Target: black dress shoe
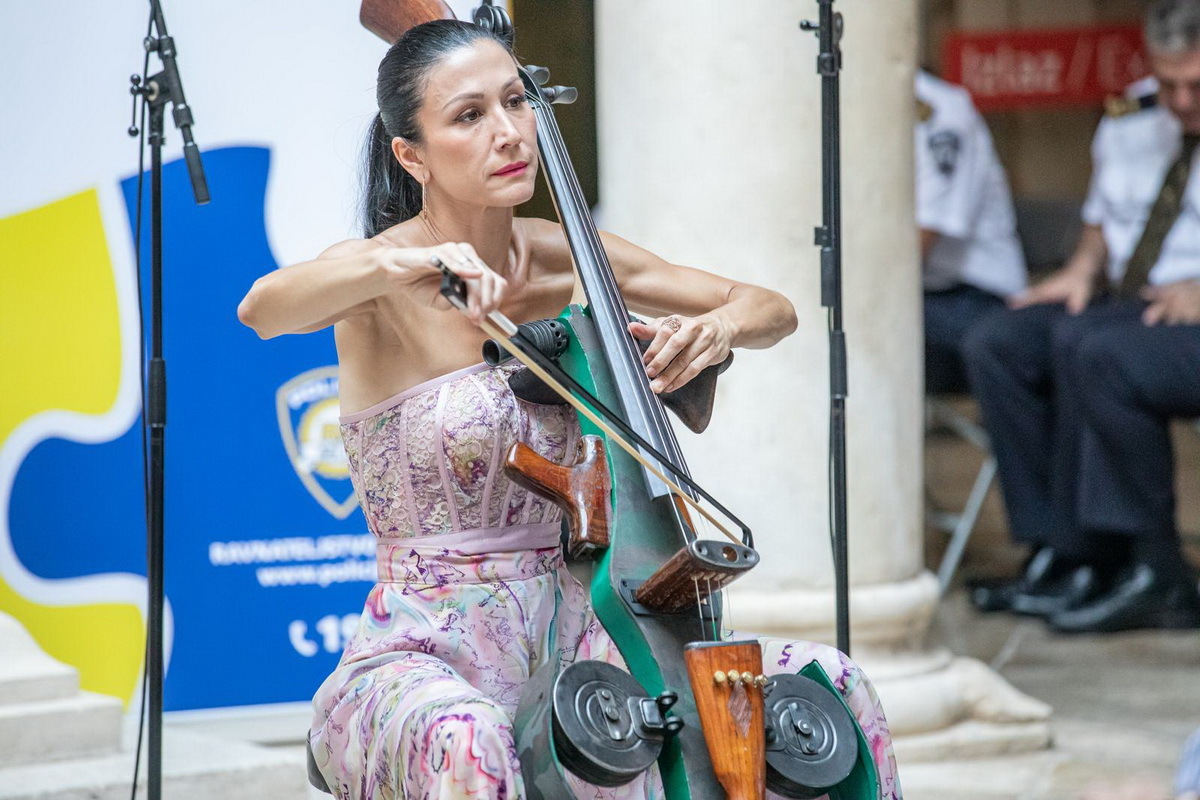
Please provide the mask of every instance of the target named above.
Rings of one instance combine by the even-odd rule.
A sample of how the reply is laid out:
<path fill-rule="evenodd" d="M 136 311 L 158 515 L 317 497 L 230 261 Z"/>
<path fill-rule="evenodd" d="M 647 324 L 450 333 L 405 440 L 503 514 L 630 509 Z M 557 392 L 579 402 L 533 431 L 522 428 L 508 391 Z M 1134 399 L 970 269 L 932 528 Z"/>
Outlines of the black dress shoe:
<path fill-rule="evenodd" d="M 1191 579 L 1166 579 L 1157 575 L 1151 568 L 1143 564 L 1138 564 L 1128 571 L 1110 591 L 1092 601 L 1053 615 L 1049 621 L 1056 631 L 1072 633 L 1107 632 L 1147 628 L 1164 629 L 1187 629 L 1200 628 L 1200 594 Z"/>
<path fill-rule="evenodd" d="M 1012 599 L 1011 609 L 1014 613 L 1042 618 L 1046 618 L 1089 602 L 1102 595 L 1111 588 L 1113 579 L 1111 572 L 1103 572 L 1091 565 L 1081 565 L 1039 585 L 1015 593 Z"/>
<path fill-rule="evenodd" d="M 1024 571 L 1020 578 L 978 583 L 969 587 L 968 592 L 969 599 L 976 609 L 982 612 L 1012 611 L 1015 596 L 1032 591 L 1048 591 L 1055 585 L 1055 581 L 1069 571 L 1070 567 L 1047 546 L 1036 551 L 1027 563 Z"/>

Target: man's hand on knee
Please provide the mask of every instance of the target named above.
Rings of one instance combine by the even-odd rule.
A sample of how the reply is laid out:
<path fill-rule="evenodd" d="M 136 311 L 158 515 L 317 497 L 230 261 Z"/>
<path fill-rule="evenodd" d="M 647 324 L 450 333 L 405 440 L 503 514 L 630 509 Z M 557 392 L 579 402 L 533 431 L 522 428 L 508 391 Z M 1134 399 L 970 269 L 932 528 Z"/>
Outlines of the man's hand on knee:
<path fill-rule="evenodd" d="M 1078 314 L 1086 308 L 1091 299 L 1093 291 L 1093 277 L 1070 267 L 1065 267 L 1029 289 L 1014 296 L 1010 301 L 1010 307 L 1016 309 L 1039 304 L 1064 303 L 1069 313 Z"/>
<path fill-rule="evenodd" d="M 1200 324 L 1200 282 L 1192 281 L 1183 281 L 1161 286 L 1145 287 L 1141 296 L 1150 303 L 1143 315 L 1144 324 L 1151 326 L 1161 324 L 1173 325 L 1188 324 Z"/>

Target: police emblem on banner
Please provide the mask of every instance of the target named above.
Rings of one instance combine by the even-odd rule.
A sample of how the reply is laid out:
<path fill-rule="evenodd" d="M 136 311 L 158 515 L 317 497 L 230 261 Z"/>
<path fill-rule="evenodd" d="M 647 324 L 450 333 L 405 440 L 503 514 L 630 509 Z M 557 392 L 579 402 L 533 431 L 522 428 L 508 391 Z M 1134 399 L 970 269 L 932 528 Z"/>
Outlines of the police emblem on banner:
<path fill-rule="evenodd" d="M 329 366 L 308 371 L 290 380 L 277 390 L 277 412 L 281 435 L 291 463 L 304 486 L 323 508 L 339 520 L 351 515 L 357 504 L 349 474 L 349 467 L 340 432 L 337 367 Z"/>

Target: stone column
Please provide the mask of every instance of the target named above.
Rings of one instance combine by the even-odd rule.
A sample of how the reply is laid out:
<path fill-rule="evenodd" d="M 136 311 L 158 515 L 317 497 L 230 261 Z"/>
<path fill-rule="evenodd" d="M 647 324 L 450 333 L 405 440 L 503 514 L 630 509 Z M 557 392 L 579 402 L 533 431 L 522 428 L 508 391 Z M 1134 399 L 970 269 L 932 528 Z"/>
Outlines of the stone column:
<path fill-rule="evenodd" d="M 712 426 L 704 436 L 681 436 L 694 475 L 754 528 L 764 563 L 730 592 L 730 620 L 737 629 L 833 642 L 834 604 L 827 501 L 828 353 L 813 228 L 820 223 L 820 82 L 815 70 L 816 40 L 797 25 L 817 13 L 817 3 L 792 0 L 745 4 L 689 0 L 606 0 L 596 4 L 601 202 L 605 227 L 672 260 L 778 289 L 794 302 L 801 322 L 797 333 L 770 351 L 741 351 L 720 387 Z M 922 645 L 937 598 L 936 580 L 924 569 L 922 551 L 922 383 L 920 285 L 913 207 L 913 77 L 916 43 L 916 0 L 839 0 L 847 27 L 842 92 L 844 274 L 850 373 L 848 411 L 853 653 L 879 686 L 902 760 L 959 756 L 1046 746 L 1049 707 L 1016 691 L 983 664 Z"/>

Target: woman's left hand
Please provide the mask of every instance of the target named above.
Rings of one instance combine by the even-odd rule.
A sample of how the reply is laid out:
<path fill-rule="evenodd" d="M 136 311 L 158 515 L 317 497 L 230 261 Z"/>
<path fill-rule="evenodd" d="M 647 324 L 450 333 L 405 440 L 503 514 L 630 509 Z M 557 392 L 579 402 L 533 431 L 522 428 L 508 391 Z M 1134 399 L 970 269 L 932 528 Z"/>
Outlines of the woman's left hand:
<path fill-rule="evenodd" d="M 653 390 L 657 393 L 673 391 L 683 386 L 705 368 L 723 361 L 730 352 L 732 336 L 725 323 L 715 315 L 707 314 L 696 317 L 673 315 L 657 318 L 644 323 L 639 321 L 631 322 L 628 327 L 631 334 L 640 340 L 652 340 L 642 358 Z"/>

